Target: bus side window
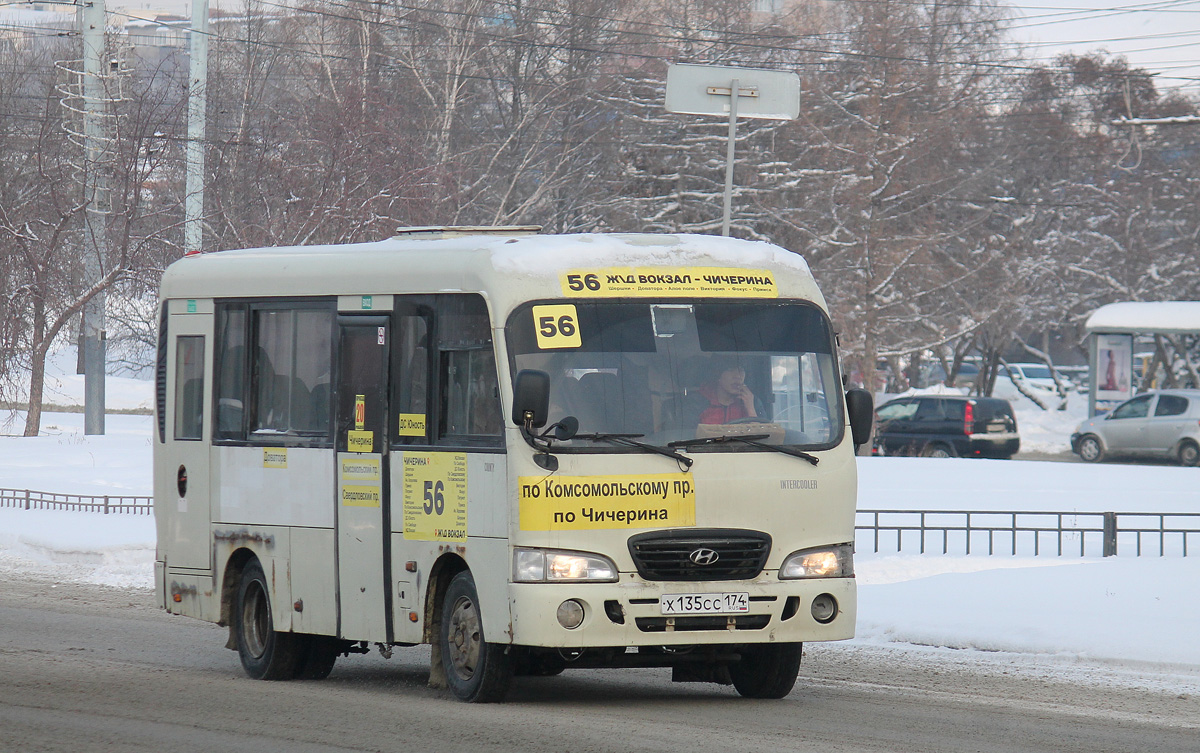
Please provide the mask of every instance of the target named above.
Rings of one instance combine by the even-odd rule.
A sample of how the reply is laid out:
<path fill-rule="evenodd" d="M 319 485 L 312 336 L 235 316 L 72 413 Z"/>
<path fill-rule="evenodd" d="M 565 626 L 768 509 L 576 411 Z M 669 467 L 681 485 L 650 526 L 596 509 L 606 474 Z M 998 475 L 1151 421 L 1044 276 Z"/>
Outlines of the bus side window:
<path fill-rule="evenodd" d="M 215 366 L 216 418 L 215 437 L 223 439 L 244 439 L 246 347 L 246 325 L 247 313 L 244 307 L 233 305 L 220 305 L 218 309 L 216 326 L 215 349 L 216 362 Z"/>
<path fill-rule="evenodd" d="M 473 437 L 497 437 L 501 435 L 502 424 L 495 359 L 490 349 L 443 352 L 443 406 L 440 439 L 448 436 Z"/>
<path fill-rule="evenodd" d="M 429 359 L 429 326 L 427 313 L 402 313 L 396 317 L 393 332 L 394 353 L 393 357 L 394 391 L 391 410 L 393 417 L 392 435 L 396 444 L 425 444 L 428 440 L 428 388 L 430 364 Z"/>
<path fill-rule="evenodd" d="M 501 444 L 503 424 L 495 359 L 492 342 L 490 322 L 485 301 L 480 295 L 445 295 L 439 297 L 437 326 L 439 353 L 440 418 L 438 440 L 450 443 L 462 439 L 472 445 L 497 446 Z"/>
<path fill-rule="evenodd" d="M 204 338 L 200 336 L 179 336 L 176 341 L 175 396 L 174 409 L 174 440 L 202 440 L 203 410 Z"/>
<path fill-rule="evenodd" d="M 332 312 L 327 310 L 298 308 L 256 311 L 254 320 L 256 345 L 253 355 L 254 405 L 252 430 L 261 434 L 298 434 L 310 436 L 329 436 L 329 391 L 332 350 Z"/>

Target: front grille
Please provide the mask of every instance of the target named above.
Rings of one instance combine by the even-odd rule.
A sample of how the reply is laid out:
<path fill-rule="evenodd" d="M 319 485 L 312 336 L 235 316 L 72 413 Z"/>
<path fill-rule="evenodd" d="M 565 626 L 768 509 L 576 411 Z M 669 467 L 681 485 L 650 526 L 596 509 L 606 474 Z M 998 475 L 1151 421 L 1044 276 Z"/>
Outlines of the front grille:
<path fill-rule="evenodd" d="M 700 529 L 696 530 L 673 530 L 639 534 L 630 538 L 628 544 L 633 561 L 642 578 L 653 581 L 701 581 L 738 580 L 754 578 L 760 573 L 770 552 L 772 538 L 764 532 L 733 529 Z M 699 552 L 712 561 L 703 565 L 706 557 L 693 555 Z M 716 554 L 714 559 L 709 552 Z"/>
<path fill-rule="evenodd" d="M 670 632 L 736 630 L 757 630 L 765 628 L 770 623 L 770 615 L 741 615 L 737 616 L 677 616 L 673 618 L 658 617 L 635 618 L 635 624 L 641 632 Z"/>

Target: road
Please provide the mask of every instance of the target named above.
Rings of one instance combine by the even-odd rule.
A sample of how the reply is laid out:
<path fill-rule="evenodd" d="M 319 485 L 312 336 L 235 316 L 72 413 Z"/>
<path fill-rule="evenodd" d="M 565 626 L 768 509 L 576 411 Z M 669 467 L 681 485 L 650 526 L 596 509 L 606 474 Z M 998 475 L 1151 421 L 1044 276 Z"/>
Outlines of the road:
<path fill-rule="evenodd" d="M 344 659 L 325 682 L 255 682 L 243 676 L 235 653 L 224 649 L 224 629 L 157 611 L 148 592 L 52 583 L 20 575 L 1 575 L 0 580 L 0 751 L 308 752 L 313 751 L 643 751 L 910 751 L 960 753 L 966 751 L 1195 752 L 1200 738 L 1200 700 L 1195 687 L 1136 681 L 1109 682 L 1098 669 L 1090 677 L 999 661 L 976 662 L 950 652 L 840 644 L 808 646 L 797 689 L 783 701 L 747 701 L 725 686 L 670 683 L 666 670 L 568 672 L 553 678 L 523 678 L 506 705 L 469 706 L 426 687 L 428 650 L 400 648 L 390 661 L 375 654 Z"/>

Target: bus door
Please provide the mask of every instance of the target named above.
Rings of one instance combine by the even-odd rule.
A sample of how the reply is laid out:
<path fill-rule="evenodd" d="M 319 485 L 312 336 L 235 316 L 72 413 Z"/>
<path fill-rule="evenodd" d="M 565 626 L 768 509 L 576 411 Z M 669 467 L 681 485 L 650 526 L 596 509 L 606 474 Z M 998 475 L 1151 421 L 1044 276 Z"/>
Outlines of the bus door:
<path fill-rule="evenodd" d="M 388 533 L 390 529 L 386 455 L 387 394 L 390 334 L 387 316 L 339 316 L 336 436 L 338 496 L 336 522 L 339 619 L 339 636 L 350 640 L 391 641 Z"/>
<path fill-rule="evenodd" d="M 161 489 L 174 503 L 168 505 L 168 529 L 171 543 L 167 565 L 172 569 L 211 570 L 209 465 L 210 449 L 205 429 L 212 421 L 205 409 L 210 403 L 206 395 L 211 392 L 211 368 L 208 364 L 213 325 L 211 301 L 168 301 L 167 345 L 166 362 L 170 407 L 166 412 L 166 442 L 161 452 L 171 459 L 162 466 L 169 468 L 169 478 L 160 480 L 170 489 Z"/>

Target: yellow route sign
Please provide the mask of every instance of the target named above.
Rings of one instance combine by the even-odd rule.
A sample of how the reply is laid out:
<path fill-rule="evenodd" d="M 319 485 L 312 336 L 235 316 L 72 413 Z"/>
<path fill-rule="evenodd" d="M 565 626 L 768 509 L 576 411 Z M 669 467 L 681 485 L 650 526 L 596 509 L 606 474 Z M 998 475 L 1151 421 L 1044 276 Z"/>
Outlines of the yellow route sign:
<path fill-rule="evenodd" d="M 695 525 L 695 494 L 694 479 L 689 473 L 607 476 L 574 476 L 518 477 L 518 492 L 521 530 L 540 531 L 602 529 L 686 527 Z"/>
<path fill-rule="evenodd" d="M 404 535 L 407 540 L 432 541 L 467 541 L 467 455 L 463 453 L 437 452 L 406 452 L 403 456 L 403 515 Z"/>
<path fill-rule="evenodd" d="M 560 273 L 560 282 L 563 295 L 569 297 L 659 297 L 776 298 L 778 294 L 774 273 L 768 270 L 712 267 L 660 267 L 642 268 L 620 267 L 565 270 Z"/>
<path fill-rule="evenodd" d="M 559 305 L 538 305 L 532 307 L 533 321 L 539 349 L 577 348 L 582 346 L 582 338 L 579 330 L 578 317 L 574 303 Z"/>

